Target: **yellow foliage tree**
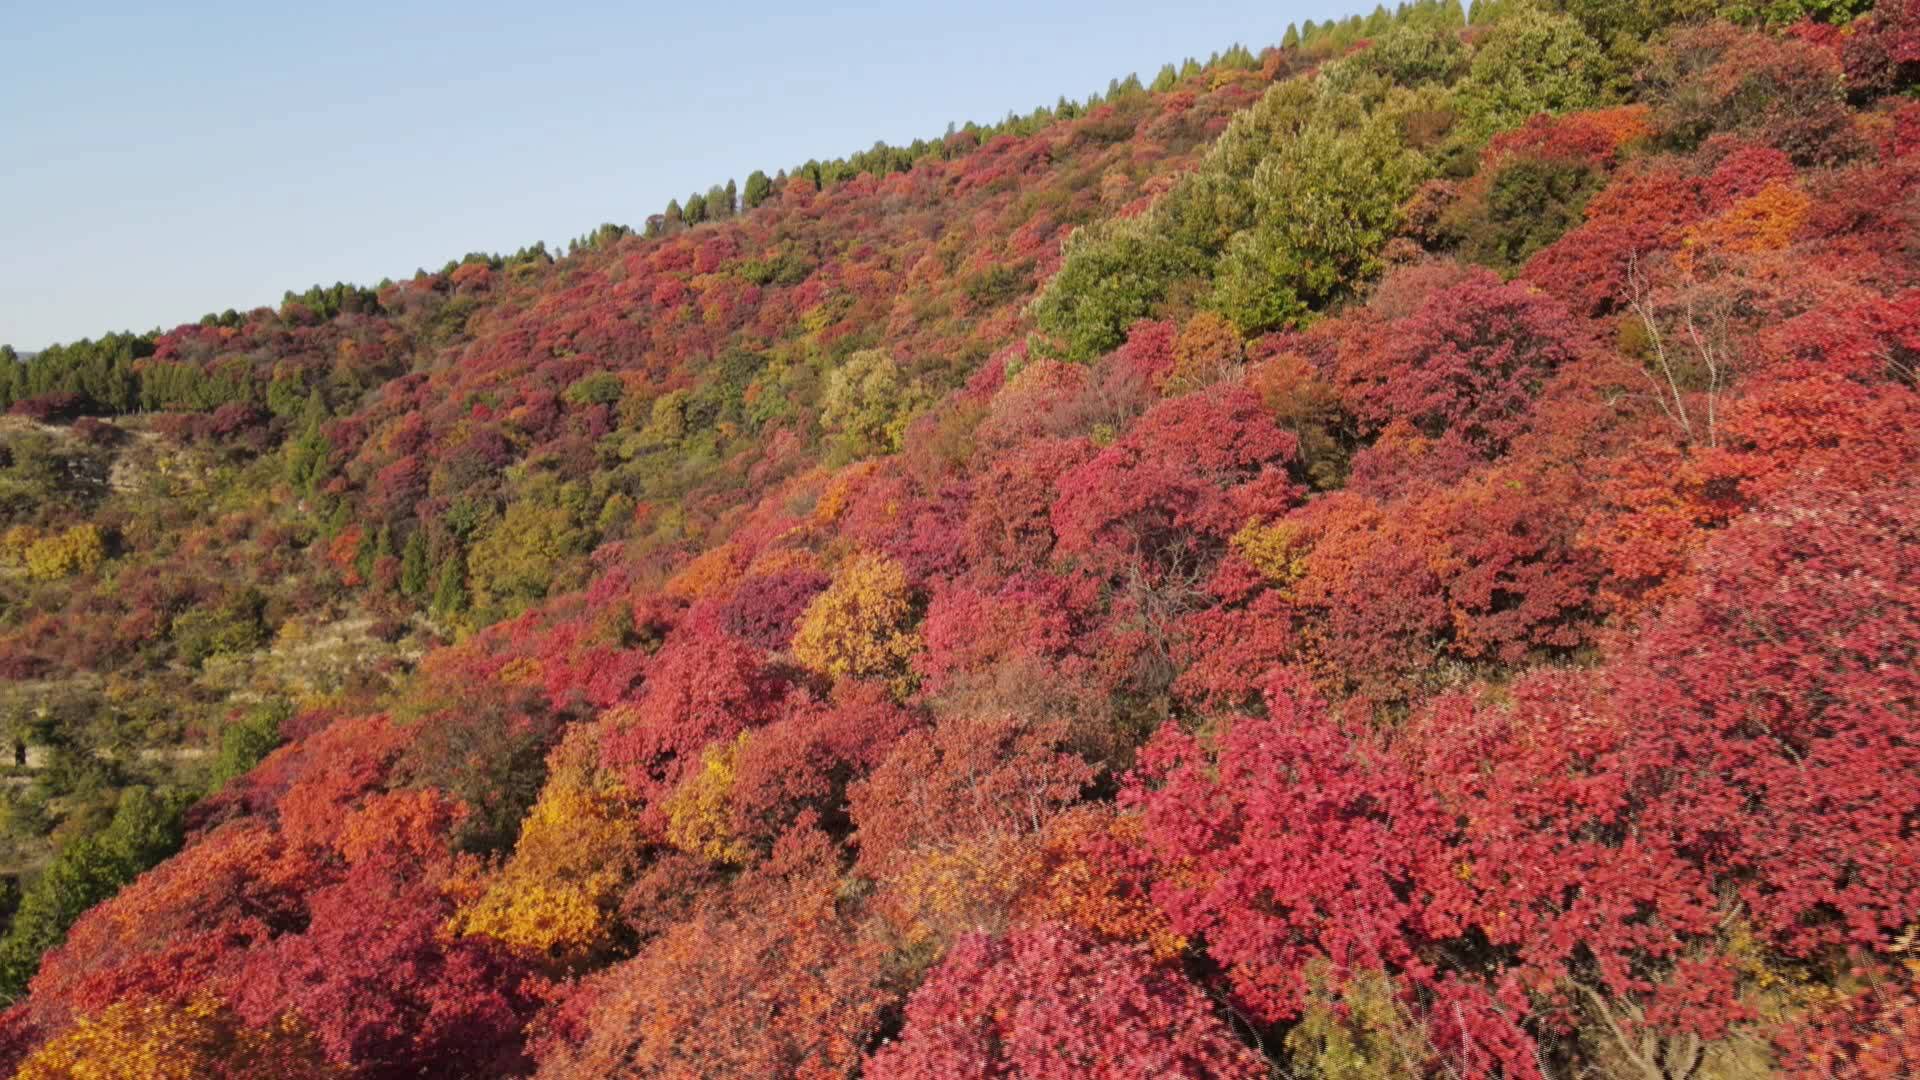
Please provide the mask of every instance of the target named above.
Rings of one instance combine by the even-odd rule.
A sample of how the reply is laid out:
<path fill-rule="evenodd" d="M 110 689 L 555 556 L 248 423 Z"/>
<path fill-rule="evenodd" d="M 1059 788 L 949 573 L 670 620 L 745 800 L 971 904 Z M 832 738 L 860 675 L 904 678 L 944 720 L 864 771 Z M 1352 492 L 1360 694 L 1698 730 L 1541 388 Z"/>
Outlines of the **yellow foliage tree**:
<path fill-rule="evenodd" d="M 469 553 L 467 562 L 477 599 L 484 605 L 520 605 L 545 596 L 566 559 L 584 549 L 590 537 L 578 524 L 579 487 L 563 484 L 557 488 L 543 489 L 509 503 L 503 516 L 491 525 Z"/>
<path fill-rule="evenodd" d="M 1108 806 L 1071 809 L 1050 822 L 1041 841 L 1044 881 L 1023 903 L 1022 916 L 1031 921 L 1055 921 L 1072 925 L 1104 938 L 1146 945 L 1157 958 L 1169 961 L 1187 950 L 1188 940 L 1174 931 L 1166 913 L 1148 898 L 1145 875 L 1129 880 L 1090 852 L 1091 843 L 1103 839 L 1120 848 L 1139 848 L 1142 820 L 1136 815 L 1116 815 Z"/>
<path fill-rule="evenodd" d="M 662 590 L 668 596 L 694 601 L 732 587 L 740 577 L 737 553 L 731 542 L 709 550 L 691 560 L 666 583 Z"/>
<path fill-rule="evenodd" d="M 1738 202 L 1720 216 L 1689 229 L 1682 238 L 1682 248 L 1675 260 L 1684 270 L 1694 271 L 1702 258 L 1722 253 L 1758 254 L 1782 251 L 1789 246 L 1812 208 L 1812 199 L 1795 187 L 1776 181 L 1754 195 Z"/>
<path fill-rule="evenodd" d="M 27 552 L 30 547 L 42 538 L 41 532 L 30 525 L 15 525 L 0 533 L 0 563 L 15 568 L 24 568 L 26 564 Z"/>
<path fill-rule="evenodd" d="M 1210 310 L 1197 314 L 1184 326 L 1174 344 L 1174 364 L 1166 379 L 1166 388 L 1171 393 L 1189 392 L 1219 382 L 1233 373 L 1243 361 L 1244 343 L 1239 331 L 1224 317 Z"/>
<path fill-rule="evenodd" d="M 50 580 L 96 570 L 106 558 L 104 537 L 98 528 L 90 523 L 71 527 L 59 534 L 42 537 L 27 546 L 24 553 L 26 567 L 32 578 Z"/>
<path fill-rule="evenodd" d="M 872 907 L 907 948 L 937 955 L 965 932 L 1001 933 L 1008 929 L 1021 899 L 1040 885 L 1042 865 L 1038 839 L 1031 835 L 992 833 L 941 844 L 926 845 L 907 855 L 897 871 L 885 877 Z"/>
<path fill-rule="evenodd" d="M 921 636 L 913 627 L 915 612 L 913 594 L 900 565 L 878 554 L 859 554 L 843 563 L 830 586 L 807 606 L 793 641 L 793 653 L 803 666 L 834 678 L 867 678 L 883 680 L 902 696 L 913 687 L 908 661 L 922 646 Z"/>
<path fill-rule="evenodd" d="M 1297 526 L 1283 522 L 1266 525 L 1249 521 L 1231 540 L 1231 547 L 1266 578 L 1281 585 L 1291 584 L 1305 574 L 1305 560 L 1309 547 Z"/>
<path fill-rule="evenodd" d="M 249 1028 L 210 995 L 201 995 L 183 1005 L 160 1001 L 114 1004 L 97 1017 L 84 1019 L 28 1056 L 15 1075 L 22 1080 L 197 1080 L 267 1076 L 292 1080 L 316 1080 L 346 1075 L 326 1061 L 316 1041 L 290 1017 L 268 1028 Z"/>
<path fill-rule="evenodd" d="M 512 856 L 478 897 L 455 913 L 451 926 L 454 933 L 489 936 L 512 946 L 546 956 L 563 967 L 590 960 L 611 945 L 614 904 L 636 861 L 642 842 L 634 814 L 618 782 L 593 768 L 598 727 L 584 724 L 569 734 L 555 752 L 550 777 L 524 823 Z"/>
<path fill-rule="evenodd" d="M 743 732 L 730 743 L 708 747 L 702 756 L 702 768 L 686 780 L 664 803 L 662 807 L 667 816 L 667 839 L 682 851 L 716 862 L 743 864 L 751 858 L 752 849 L 736 837 L 729 822 L 729 802 L 735 780 L 738 759 L 749 738 L 749 733 Z"/>

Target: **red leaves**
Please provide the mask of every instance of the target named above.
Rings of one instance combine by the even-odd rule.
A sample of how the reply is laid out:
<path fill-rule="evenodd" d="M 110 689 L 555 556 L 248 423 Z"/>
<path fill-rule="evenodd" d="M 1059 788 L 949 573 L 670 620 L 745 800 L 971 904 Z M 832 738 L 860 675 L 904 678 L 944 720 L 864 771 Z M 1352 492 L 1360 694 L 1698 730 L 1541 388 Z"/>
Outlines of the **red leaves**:
<path fill-rule="evenodd" d="M 603 761 L 622 775 L 634 795 L 648 801 L 670 789 L 688 769 L 697 765 L 701 748 L 771 720 L 785 687 L 784 680 L 767 666 L 759 651 L 737 640 L 715 635 L 680 639 L 662 650 L 650 671 L 640 703 L 614 709 L 602 722 L 601 750 Z"/>
<path fill-rule="evenodd" d="M 1483 155 L 1484 168 L 1509 157 L 1524 155 L 1553 161 L 1574 161 L 1600 168 L 1613 164 L 1615 156 L 1623 146 L 1650 134 L 1649 111 L 1643 104 L 1610 109 L 1586 111 L 1559 116 L 1543 113 L 1534 116 L 1519 128 L 1494 136 Z"/>
<path fill-rule="evenodd" d="M 1454 935 L 1474 927 L 1497 947 L 1511 949 L 1519 984 L 1543 992 L 1570 976 L 1587 979 L 1619 998 L 1644 997 L 1647 1024 L 1714 1037 L 1741 1016 L 1728 963 L 1715 952 L 1725 896 L 1738 896 L 1743 915 L 1776 950 L 1801 958 L 1843 948 L 1881 948 L 1920 915 L 1920 857 L 1909 824 L 1920 811 L 1909 779 L 1920 770 L 1920 750 L 1912 741 L 1915 641 L 1920 641 L 1920 568 L 1913 559 L 1916 496 L 1910 487 L 1875 495 L 1811 492 L 1735 523 L 1709 547 L 1695 594 L 1674 606 L 1600 677 L 1538 674 L 1515 686 L 1513 710 L 1497 712 L 1447 698 L 1420 719 L 1408 748 L 1460 824 L 1446 870 L 1429 879 L 1435 925 Z"/>
<path fill-rule="evenodd" d="M 787 648 L 805 606 L 830 584 L 830 577 L 816 569 L 798 568 L 751 578 L 742 584 L 718 614 L 719 624 L 729 633 L 760 649 L 777 650 Z"/>
<path fill-rule="evenodd" d="M 988 669 L 1004 659 L 1019 657 L 1041 658 L 1056 667 L 1066 662 L 1087 630 L 1097 599 L 1095 584 L 1083 578 L 1067 578 L 1038 573 L 1017 574 L 990 591 L 957 585 L 934 594 L 923 629 L 928 650 L 915 660 L 929 692 L 939 692 L 956 678 Z"/>
<path fill-rule="evenodd" d="M 1910 88 L 1920 80 L 1920 4 L 1912 0 L 1881 0 L 1872 11 L 1851 26 L 1842 46 L 1842 56 L 1850 91 L 1856 96 L 1893 94 Z"/>
<path fill-rule="evenodd" d="M 846 785 L 878 766 L 898 740 L 921 721 L 896 705 L 881 686 L 850 681 L 842 683 L 829 703 L 806 703 L 753 735 L 738 752 L 729 799 L 730 825 L 736 837 L 767 849 L 808 810 L 829 823 L 845 824 Z"/>
<path fill-rule="evenodd" d="M 1299 450 L 1297 437 L 1275 425 L 1251 390 L 1231 384 L 1158 404 L 1131 427 L 1125 437 L 1061 479 L 1051 518 L 1063 552 L 1088 558 L 1097 568 L 1112 568 L 1129 562 L 1167 573 L 1209 539 L 1217 543 L 1241 525 L 1247 509 L 1232 497 L 1234 487 L 1258 484 L 1257 506 L 1270 513 L 1298 496 L 1284 476 Z"/>
<path fill-rule="evenodd" d="M 1096 450 L 1084 439 L 1033 439 L 991 461 L 976 484 L 964 525 L 969 557 L 981 568 L 994 571 L 1010 570 L 1044 562 L 1051 553 L 1055 540 L 1049 514 L 1061 478 L 1090 459 Z"/>
<path fill-rule="evenodd" d="M 1428 935 L 1414 883 L 1438 854 L 1440 820 L 1437 809 L 1395 761 L 1343 732 L 1297 674 L 1285 673 L 1270 687 L 1267 717 L 1234 719 L 1212 754 L 1172 726 L 1163 727 L 1141 755 L 1140 769 L 1129 781 L 1122 800 L 1143 814 L 1145 842 L 1160 864 L 1153 894 L 1181 934 L 1202 937 L 1243 1006 L 1265 1022 L 1278 1023 L 1298 1015 L 1308 989 L 1306 966 L 1313 960 L 1330 961 L 1334 971 L 1369 969 L 1424 970 L 1414 951 Z"/>
<path fill-rule="evenodd" d="M 1045 925 L 996 939 L 976 934 L 963 939 L 907 1004 L 905 1030 L 868 1061 L 864 1073 L 875 1080 L 947 1080 L 1019 1077 L 1035 1080 L 1117 1080 L 1146 1076 L 1172 1078 L 1259 1077 L 1267 1073 L 1261 1056 L 1235 1041 L 1204 995 L 1171 968 L 1154 963 L 1143 948 L 1098 944 L 1072 931 Z"/>
<path fill-rule="evenodd" d="M 284 936 L 251 955 L 237 981 L 236 1009 L 250 1023 L 269 1025 L 291 1007 L 309 1024 L 330 1059 L 368 1078 L 411 1078 L 430 1066 L 439 1075 L 485 1077 L 524 1066 L 521 1029 L 534 1001 L 525 984 L 528 967 L 483 938 L 445 939 L 440 925 L 452 911 L 434 888 L 402 883 L 376 872 L 360 872 L 311 896 L 311 925 L 301 934 Z"/>
<path fill-rule="evenodd" d="M 766 865 L 749 873 L 731 890 L 731 903 L 698 911 L 648 944 L 637 957 L 603 973 L 584 1021 L 587 1036 L 575 1045 L 553 1046 L 539 1073 L 557 1080 L 596 1080 L 603 1077 L 841 1077 L 850 1075 L 881 1024 L 882 1009 L 898 998 L 886 984 L 881 943 L 861 935 L 836 909 L 837 875 L 829 843 L 804 823 L 785 838 Z"/>
<path fill-rule="evenodd" d="M 1464 937 L 1477 933 L 1506 955 L 1514 986 L 1544 997 L 1576 974 L 1592 979 L 1608 993 L 1622 997 L 1655 990 L 1647 975 L 1711 934 L 1719 922 L 1707 880 L 1665 837 L 1634 829 L 1631 779 L 1621 765 L 1631 734 L 1607 712 L 1605 700 L 1583 676 L 1540 673 L 1515 686 L 1511 712 L 1479 708 L 1461 697 L 1442 698 L 1419 719 L 1405 752 L 1456 824 L 1444 857 L 1426 866 L 1427 915 L 1436 934 Z M 1721 1026 L 1732 1002 L 1721 1000 Z"/>
<path fill-rule="evenodd" d="M 1709 551 L 1697 597 L 1679 605 L 1644 635 L 1620 681 L 1620 709 L 1644 735 L 1646 780 L 1668 791 L 1658 808 L 1661 823 L 1711 871 L 1735 882 L 1751 918 L 1784 950 L 1798 956 L 1832 945 L 1878 946 L 1920 917 L 1920 843 L 1910 829 L 1920 806 L 1911 777 L 1920 771 L 1920 749 L 1911 734 L 1920 685 L 1915 666 L 1920 632 L 1919 494 L 1910 486 L 1872 495 L 1812 489 L 1732 526 Z"/>
<path fill-rule="evenodd" d="M 1051 814 L 1075 800 L 1096 775 L 1092 766 L 1062 748 L 1071 733 L 1064 721 L 1003 714 L 953 714 L 932 728 L 914 731 L 898 741 L 880 767 L 850 790 L 849 797 L 861 872 L 880 877 L 912 857 L 916 848 L 1037 833 Z"/>
<path fill-rule="evenodd" d="M 1526 410 L 1551 372 L 1574 359 L 1584 334 L 1559 303 L 1524 285 L 1506 284 L 1486 271 L 1430 295 L 1414 313 L 1347 341 L 1340 350 L 1334 377 L 1347 408 L 1371 432 L 1402 418 L 1431 438 L 1455 430 L 1470 444 L 1497 453 L 1520 430 Z"/>

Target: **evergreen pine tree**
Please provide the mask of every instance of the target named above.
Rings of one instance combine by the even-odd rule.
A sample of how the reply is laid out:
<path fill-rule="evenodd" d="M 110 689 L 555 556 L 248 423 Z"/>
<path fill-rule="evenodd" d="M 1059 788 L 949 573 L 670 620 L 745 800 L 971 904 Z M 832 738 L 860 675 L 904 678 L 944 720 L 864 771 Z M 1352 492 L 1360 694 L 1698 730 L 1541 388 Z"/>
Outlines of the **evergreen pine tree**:
<path fill-rule="evenodd" d="M 442 564 L 432 606 L 435 613 L 443 617 L 455 616 L 465 611 L 469 604 L 465 575 L 464 561 L 460 554 L 456 551 Z"/>
<path fill-rule="evenodd" d="M 416 529 L 407 540 L 402 557 L 399 584 L 402 594 L 410 598 L 418 599 L 426 593 L 430 583 L 428 553 L 424 530 Z"/>
<path fill-rule="evenodd" d="M 755 170 L 749 175 L 744 189 L 745 207 L 749 209 L 756 208 L 766 201 L 772 191 L 772 182 L 762 170 Z"/>

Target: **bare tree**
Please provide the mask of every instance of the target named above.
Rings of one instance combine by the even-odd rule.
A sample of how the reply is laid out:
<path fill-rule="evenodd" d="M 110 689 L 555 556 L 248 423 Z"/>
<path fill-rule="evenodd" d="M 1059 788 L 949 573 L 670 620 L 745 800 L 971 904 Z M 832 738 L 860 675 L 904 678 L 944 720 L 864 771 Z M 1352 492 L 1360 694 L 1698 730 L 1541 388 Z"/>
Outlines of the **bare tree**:
<path fill-rule="evenodd" d="M 1627 305 L 1647 332 L 1653 351 L 1653 370 L 1641 369 L 1662 412 L 1678 427 L 1687 443 L 1703 442 L 1707 447 L 1717 446 L 1718 399 L 1731 367 L 1727 311 L 1719 310 L 1703 311 L 1696 294 L 1690 290 L 1683 293 L 1679 311 L 1679 334 L 1684 337 L 1684 346 L 1670 346 L 1648 284 L 1635 253 L 1629 256 Z M 1689 347 L 1705 374 L 1704 415 L 1697 420 L 1682 384 L 1683 379 L 1675 352 L 1681 347 Z"/>

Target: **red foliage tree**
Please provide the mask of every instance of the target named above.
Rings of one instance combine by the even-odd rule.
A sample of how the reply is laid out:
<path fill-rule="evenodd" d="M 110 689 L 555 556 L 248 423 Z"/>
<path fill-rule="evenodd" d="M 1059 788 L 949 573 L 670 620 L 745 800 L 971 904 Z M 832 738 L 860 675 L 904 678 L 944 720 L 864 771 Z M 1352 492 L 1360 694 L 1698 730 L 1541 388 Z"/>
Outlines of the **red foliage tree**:
<path fill-rule="evenodd" d="M 1909 827 L 1920 807 L 1911 778 L 1920 768 L 1920 749 L 1910 737 L 1920 693 L 1920 562 L 1912 557 L 1920 540 L 1920 490 L 1910 486 L 1859 494 L 1816 487 L 1736 523 L 1709 548 L 1696 596 L 1678 605 L 1642 636 L 1620 680 L 1616 705 L 1639 733 L 1649 760 L 1637 778 L 1663 795 L 1648 807 L 1662 826 L 1718 876 L 1734 884 L 1750 916 L 1780 948 L 1799 956 L 1827 946 L 1877 947 L 1920 918 L 1920 841 Z"/>
<path fill-rule="evenodd" d="M 1237 1000 L 1263 1022 L 1276 1023 L 1298 1016 L 1309 987 L 1308 965 L 1326 960 L 1334 971 L 1423 969 L 1415 951 L 1429 936 L 1415 884 L 1438 853 L 1442 822 L 1437 808 L 1399 764 L 1344 732 L 1298 673 L 1284 672 L 1270 686 L 1267 716 L 1235 719 L 1211 755 L 1193 738 L 1168 725 L 1146 747 L 1121 799 L 1144 817 L 1143 838 L 1161 866 L 1152 891 L 1178 933 L 1204 939 L 1208 955 L 1221 966 Z"/>
<path fill-rule="evenodd" d="M 587 1033 L 577 1044 L 553 1046 L 536 1075 L 562 1080 L 623 1076 L 640 1077 L 746 1076 L 844 1077 L 852 1075 L 896 993 L 886 984 L 879 941 L 864 936 L 837 910 L 838 868 L 831 843 L 804 821 L 777 846 L 772 858 L 735 885 L 728 903 L 706 907 L 670 928 L 633 958 L 598 977 L 592 1002 L 578 1023 Z"/>
<path fill-rule="evenodd" d="M 1202 993 L 1169 967 L 1155 963 L 1142 948 L 1098 943 L 1063 927 L 1045 926 L 1015 931 L 1001 940 L 975 934 L 962 939 L 908 1002 L 904 1031 L 869 1060 L 863 1073 L 878 1080 L 1021 1077 L 1037 1080 L 1115 1080 L 1143 1076 L 1176 1078 L 1255 1077 L 1267 1075 L 1264 1059 L 1236 1040 Z"/>
<path fill-rule="evenodd" d="M 1471 444 L 1496 453 L 1520 430 L 1528 407 L 1552 372 L 1576 358 L 1584 332 L 1559 303 L 1524 285 L 1503 283 L 1490 272 L 1480 272 L 1431 296 L 1412 314 L 1351 338 L 1340 351 L 1334 378 L 1347 408 L 1371 432 L 1404 418 L 1430 438 L 1456 430 Z"/>
<path fill-rule="evenodd" d="M 538 1001 L 525 983 L 531 974 L 523 962 L 484 938 L 447 939 L 441 927 L 453 910 L 434 886 L 397 880 L 381 868 L 368 866 L 311 896 L 309 926 L 301 933 L 281 937 L 250 955 L 237 981 L 236 1009 L 249 1022 L 266 1025 L 291 1008 L 311 1027 L 330 1060 L 368 1078 L 415 1077 L 425 1070 L 451 1077 L 486 1077 L 524 1067 L 522 1030 Z"/>
<path fill-rule="evenodd" d="M 965 519 L 966 550 L 974 565 L 985 570 L 1002 572 L 1044 562 L 1051 552 L 1055 541 L 1049 514 L 1061 478 L 1091 458 L 1095 450 L 1085 439 L 1038 439 L 1027 442 L 989 462 L 978 481 Z"/>
<path fill-rule="evenodd" d="M 602 718 L 602 760 L 621 775 L 637 797 L 650 800 L 670 789 L 689 767 L 696 766 L 702 748 L 768 722 L 775 714 L 785 683 L 755 648 L 737 640 L 718 635 L 680 636 L 662 650 L 651 669 L 641 698 L 635 706 L 617 708 Z"/>
<path fill-rule="evenodd" d="M 1063 552 L 1087 558 L 1103 569 L 1137 564 L 1159 575 L 1191 562 L 1198 546 L 1226 539 L 1253 510 L 1274 514 L 1298 495 L 1287 475 L 1298 451 L 1298 438 L 1277 426 L 1253 392 L 1236 384 L 1165 401 L 1142 416 L 1123 438 L 1061 479 L 1051 518 Z M 1230 497 L 1237 488 L 1244 498 Z"/>

